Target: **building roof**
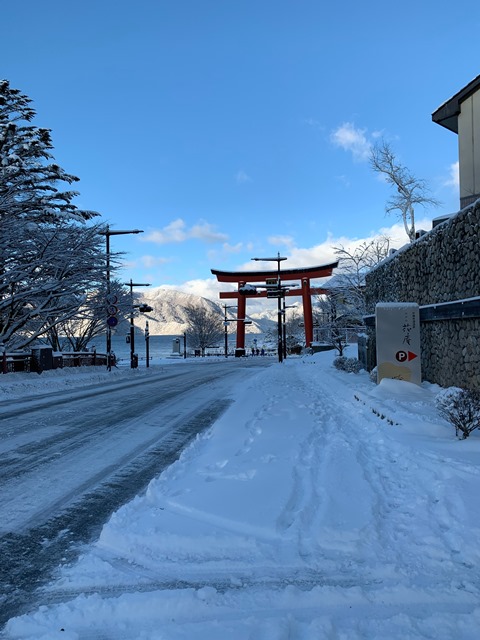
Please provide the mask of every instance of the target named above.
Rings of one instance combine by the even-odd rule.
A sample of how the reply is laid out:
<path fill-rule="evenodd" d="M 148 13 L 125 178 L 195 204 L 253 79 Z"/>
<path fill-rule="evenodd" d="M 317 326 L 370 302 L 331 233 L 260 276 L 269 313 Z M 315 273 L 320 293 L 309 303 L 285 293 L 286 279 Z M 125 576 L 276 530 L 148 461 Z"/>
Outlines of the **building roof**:
<path fill-rule="evenodd" d="M 480 89 L 480 75 L 479 75 L 447 101 L 440 106 L 437 110 L 432 113 L 432 120 L 436 123 L 458 134 L 458 116 L 461 110 L 461 103 Z"/>

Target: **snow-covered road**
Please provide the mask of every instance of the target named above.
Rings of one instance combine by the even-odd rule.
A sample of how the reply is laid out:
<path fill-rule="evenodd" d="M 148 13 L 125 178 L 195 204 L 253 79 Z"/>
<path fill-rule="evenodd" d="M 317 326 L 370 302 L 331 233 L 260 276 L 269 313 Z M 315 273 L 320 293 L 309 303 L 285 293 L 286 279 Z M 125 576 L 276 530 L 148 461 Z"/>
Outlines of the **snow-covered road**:
<path fill-rule="evenodd" d="M 428 638 L 439 640 L 477 640 L 480 627 L 480 436 L 477 432 L 465 441 L 455 440 L 454 429 L 438 416 L 433 403 L 439 387 L 386 380 L 376 387 L 365 374 L 347 374 L 332 368 L 333 353 L 288 360 L 255 375 L 237 391 L 235 403 L 139 496 L 118 510 L 104 526 L 96 543 L 86 548 L 78 562 L 64 565 L 57 579 L 36 595 L 46 606 L 9 622 L 4 637 L 34 640 L 94 638 L 166 640 L 287 640 L 397 640 Z"/>
<path fill-rule="evenodd" d="M 158 367 L 132 372 L 130 376 L 110 381 L 103 376 L 103 383 L 75 390 L 38 395 L 0 402 L 0 512 L 1 590 L 3 595 L 0 599 L 0 623 L 10 617 L 24 601 L 28 601 L 30 591 L 48 577 L 48 571 L 67 557 L 72 558 L 72 545 L 92 540 L 112 512 L 144 489 L 148 482 L 176 459 L 189 441 L 214 422 L 230 403 L 234 385 L 251 375 L 251 367 L 267 365 L 270 361 L 257 359 L 248 361 L 216 361 L 204 366 L 190 365 Z"/>

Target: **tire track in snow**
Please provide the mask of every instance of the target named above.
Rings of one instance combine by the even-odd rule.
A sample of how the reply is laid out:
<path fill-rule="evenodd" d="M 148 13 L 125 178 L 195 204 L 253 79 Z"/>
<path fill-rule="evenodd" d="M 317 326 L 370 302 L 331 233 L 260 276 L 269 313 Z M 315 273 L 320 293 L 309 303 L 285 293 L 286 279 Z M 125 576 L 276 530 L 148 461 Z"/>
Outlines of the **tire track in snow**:
<path fill-rule="evenodd" d="M 89 492 L 82 495 L 70 506 L 38 526 L 33 527 L 25 533 L 10 533 L 0 537 L 0 551 L 2 559 L 0 590 L 3 595 L 0 599 L 0 625 L 30 603 L 33 591 L 47 579 L 51 570 L 61 561 L 72 561 L 78 554 L 78 543 L 87 541 L 96 534 L 107 517 L 116 509 L 139 493 L 153 477 L 176 460 L 185 446 L 200 432 L 207 428 L 225 411 L 231 400 L 211 399 L 206 406 L 200 407 L 189 416 L 182 416 L 177 425 L 172 425 L 172 431 L 166 438 L 115 473 L 111 474 Z"/>
<path fill-rule="evenodd" d="M 41 415 L 45 410 L 42 404 L 29 409 L 22 408 L 21 413 L 15 413 L 15 423 L 17 423 L 20 415 L 27 415 L 28 431 L 32 433 L 33 440 L 0 454 L 0 480 L 3 484 L 26 474 L 32 474 L 38 468 L 59 457 L 71 454 L 96 440 L 101 443 L 112 429 L 138 416 L 139 410 L 138 406 L 139 398 L 136 403 L 129 401 L 120 404 L 118 412 L 112 409 L 109 415 L 103 415 L 100 422 L 98 415 L 82 414 L 81 422 L 71 419 L 78 414 L 77 403 L 82 412 L 82 402 L 91 396 L 86 391 L 70 400 L 68 411 L 61 416 L 55 412 L 55 407 L 66 405 L 64 398 L 59 398 L 49 405 L 50 421 L 56 421 L 60 423 L 55 433 L 42 439 L 38 431 L 37 414 Z M 164 403 L 176 399 L 180 393 L 200 387 L 214 381 L 217 377 L 212 375 L 186 381 L 178 380 L 174 382 L 168 381 L 168 387 L 161 387 L 161 398 Z M 145 397 L 151 396 L 149 403 L 152 407 L 158 400 L 160 379 L 156 376 L 141 383 L 142 393 Z M 15 425 L 15 436 L 19 430 L 25 432 L 25 427 Z M 117 392 L 125 387 L 122 385 L 113 389 Z M 51 433 L 50 424 L 46 426 Z M 133 387 L 127 387 L 130 393 Z M 66 427 L 69 423 L 75 426 Z"/>
<path fill-rule="evenodd" d="M 280 535 L 297 539 L 300 563 L 279 561 L 276 568 L 270 564 L 210 571 L 204 567 L 185 570 L 180 581 L 162 567 L 157 572 L 134 566 L 124 558 L 110 558 L 104 553 L 99 556 L 130 576 L 137 584 L 118 584 L 108 587 L 96 586 L 78 591 L 55 589 L 49 592 L 50 603 L 90 592 L 113 598 L 124 593 L 151 592 L 154 603 L 157 589 L 195 589 L 199 598 L 205 596 L 207 605 L 202 620 L 220 621 L 230 619 L 238 626 L 243 616 L 254 615 L 265 620 L 280 613 L 286 617 L 286 627 L 274 637 L 300 637 L 300 616 L 329 616 L 336 622 L 335 633 L 342 635 L 341 624 L 351 616 L 358 616 L 349 630 L 360 637 L 373 637 L 367 630 L 370 615 L 376 625 L 385 617 L 385 632 L 381 637 L 388 637 L 388 621 L 392 616 L 403 617 L 407 606 L 409 615 L 421 622 L 429 617 L 428 608 L 434 603 L 436 610 L 443 607 L 451 615 L 470 612 L 476 601 L 474 592 L 470 592 L 469 600 L 451 588 L 450 581 L 459 577 L 450 573 L 446 562 L 442 584 L 427 578 L 423 586 L 422 579 L 429 568 L 436 569 L 439 561 L 445 562 L 442 552 L 435 558 L 436 549 L 452 551 L 446 528 L 452 517 L 465 517 L 458 503 L 448 491 L 448 470 L 439 470 L 442 460 L 425 452 L 415 453 L 389 436 L 390 426 L 379 421 L 367 408 L 361 410 L 354 398 L 338 397 L 328 379 L 314 385 L 301 383 L 292 376 L 287 390 L 295 400 L 290 408 L 285 408 L 285 388 L 271 395 L 265 409 L 259 410 L 247 425 L 247 434 L 238 455 L 249 453 L 261 432 L 263 419 L 287 410 L 300 421 L 308 414 L 311 424 L 297 451 L 292 476 L 293 485 L 277 523 Z M 270 600 L 264 607 L 256 587 L 267 585 L 279 593 L 288 585 L 311 592 L 311 608 L 301 604 L 298 609 L 282 607 L 280 595 L 278 611 Z M 437 548 L 431 544 L 431 558 L 416 542 L 405 563 L 403 553 L 408 546 L 413 521 L 421 516 L 421 530 L 440 538 Z M 327 602 L 331 591 L 323 587 L 343 588 L 338 609 Z M 426 487 L 414 487 L 412 478 L 428 475 L 433 483 Z M 402 564 L 406 564 L 411 586 L 394 574 Z M 251 608 L 240 611 L 246 589 L 251 589 Z M 413 501 L 420 488 L 425 495 Z M 241 603 L 235 608 L 233 603 L 238 594 Z M 406 624 L 405 638 L 412 629 Z M 265 637 L 257 629 L 254 637 Z M 473 475 L 465 471 L 466 482 Z M 425 563 L 415 562 L 424 555 Z"/>
<path fill-rule="evenodd" d="M 91 452 L 106 467 L 95 474 L 87 467 L 84 476 L 78 475 L 78 483 L 71 490 L 62 483 L 56 482 L 65 497 L 55 500 L 49 496 L 39 496 L 39 500 L 31 500 L 36 513 L 26 515 L 28 521 L 25 527 L 0 536 L 0 624 L 31 606 L 38 595 L 33 595 L 40 586 L 51 578 L 51 572 L 62 562 L 72 561 L 78 556 L 80 544 L 91 541 L 111 513 L 140 493 L 152 478 L 174 462 L 191 439 L 214 422 L 232 401 L 229 393 L 230 387 L 235 381 L 251 375 L 252 366 L 219 363 L 200 367 L 188 377 L 183 370 L 184 382 L 180 385 L 175 382 L 165 396 L 158 390 L 152 397 L 152 403 L 141 407 L 142 411 L 153 412 L 140 418 L 138 402 L 135 409 L 136 417 L 135 429 L 143 422 L 145 438 L 142 434 L 144 446 L 128 441 L 129 450 L 116 454 L 120 467 L 113 466 L 113 458 L 103 460 L 93 439 L 86 438 L 87 449 L 73 464 L 83 471 L 85 457 Z M 34 434 L 36 411 L 45 411 L 45 399 L 14 411 L 15 419 L 13 426 L 17 425 L 24 435 Z M 151 426 L 152 415 L 159 413 L 154 422 L 169 428 L 156 435 Z M 91 397 L 91 390 L 83 389 L 75 395 L 75 400 Z M 135 406 L 139 390 L 134 389 L 134 398 L 128 404 Z M 120 429 L 112 431 L 112 441 L 116 442 L 115 437 Z M 109 410 L 109 405 L 104 405 L 104 419 Z M 99 428 L 103 429 L 103 418 L 99 416 Z M 183 389 L 182 402 L 178 402 L 179 394 Z M 18 422 L 23 414 L 27 423 Z M 47 456 L 51 442 L 43 453 Z M 12 490 L 12 502 L 17 494 Z M 122 383 L 119 387 L 132 388 Z M 59 397 L 59 404 L 64 404 L 63 399 Z M 263 367 L 270 363 L 257 363 Z M 82 431 L 74 428 L 73 433 Z"/>

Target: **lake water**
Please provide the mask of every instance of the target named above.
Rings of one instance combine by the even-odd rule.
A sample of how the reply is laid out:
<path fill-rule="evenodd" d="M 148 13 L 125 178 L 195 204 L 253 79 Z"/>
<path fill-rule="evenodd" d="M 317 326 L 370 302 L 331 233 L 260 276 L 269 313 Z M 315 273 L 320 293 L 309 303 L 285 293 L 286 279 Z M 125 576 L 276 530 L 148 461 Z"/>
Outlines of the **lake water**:
<path fill-rule="evenodd" d="M 151 359 L 164 358 L 171 356 L 174 353 L 173 348 L 173 340 L 180 339 L 180 352 L 183 356 L 183 336 L 151 335 L 149 339 L 149 350 Z M 112 335 L 112 350 L 118 359 L 123 360 L 130 360 L 130 344 L 126 342 L 126 336 L 118 336 Z M 138 355 L 140 360 L 145 360 L 146 350 L 146 344 L 144 336 L 135 334 L 135 351 Z M 94 345 L 99 353 L 105 353 L 106 347 L 106 336 L 98 336 L 89 346 L 91 349 Z M 251 348 L 256 337 L 258 346 L 261 347 L 263 343 L 263 335 L 255 335 L 246 337 L 246 345 L 247 349 Z M 229 353 L 233 353 L 236 346 L 236 335 L 229 335 L 228 343 Z M 224 343 L 222 341 L 218 349 L 210 349 L 209 352 L 217 352 L 224 355 Z M 187 353 L 191 352 L 187 343 Z"/>
<path fill-rule="evenodd" d="M 180 347 L 182 355 L 183 353 L 183 337 L 175 336 L 161 336 L 155 335 L 149 337 L 149 346 L 150 358 L 154 359 L 167 357 L 172 355 L 173 351 L 172 345 L 176 338 L 180 338 Z M 119 360 L 130 359 L 130 344 L 126 342 L 126 336 L 118 336 L 112 335 L 112 350 Z M 146 342 L 143 336 L 135 334 L 135 351 L 138 355 L 140 359 L 145 359 L 146 349 Z M 105 353 L 106 349 L 106 336 L 99 336 L 89 345 L 89 349 L 94 345 L 99 353 Z"/>

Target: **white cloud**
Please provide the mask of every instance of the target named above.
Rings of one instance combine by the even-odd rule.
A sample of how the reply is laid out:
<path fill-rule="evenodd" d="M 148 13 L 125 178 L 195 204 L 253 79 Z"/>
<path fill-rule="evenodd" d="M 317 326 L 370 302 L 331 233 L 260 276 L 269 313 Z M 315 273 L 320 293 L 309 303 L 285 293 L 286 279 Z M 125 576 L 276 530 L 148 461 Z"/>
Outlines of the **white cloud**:
<path fill-rule="evenodd" d="M 120 265 L 123 270 L 128 269 L 132 269 L 137 268 L 138 264 L 136 260 L 129 259 L 131 260 L 126 259 L 120 261 Z"/>
<path fill-rule="evenodd" d="M 371 135 L 372 138 L 376 140 L 385 136 L 385 131 L 383 130 L 379 130 L 377 131 L 373 131 Z"/>
<path fill-rule="evenodd" d="M 358 238 L 353 238 L 346 236 L 334 236 L 329 234 L 324 241 L 309 247 L 298 247 L 292 246 L 287 249 L 284 254 L 288 259 L 282 263 L 282 269 L 320 266 L 331 263 L 336 261 L 335 247 L 342 246 L 352 251 L 361 244 L 381 235 L 389 236 L 391 248 L 400 248 L 409 242 L 402 223 L 398 222 L 390 226 L 372 230 L 368 235 Z M 220 291 L 235 291 L 237 285 L 226 283 L 220 283 L 214 278 L 190 280 L 178 285 L 161 285 L 162 287 L 199 295 L 219 303 L 223 302 L 219 297 Z M 240 271 L 248 271 L 264 269 L 275 271 L 276 263 L 263 263 L 249 261 L 230 269 Z M 266 305 L 271 306 L 272 302 L 265 299 L 257 299 L 249 298 L 247 310 L 253 313 L 260 310 Z M 425 218 L 417 220 L 417 229 L 431 230 L 431 219 Z"/>
<path fill-rule="evenodd" d="M 311 127 L 319 130 L 323 128 L 320 122 L 317 120 L 313 118 L 305 118 L 303 121 L 305 124 Z"/>
<path fill-rule="evenodd" d="M 444 186 L 451 187 L 457 190 L 459 189 L 459 161 L 451 164 L 449 168 L 449 176 L 444 182 Z"/>
<path fill-rule="evenodd" d="M 220 304 L 219 293 L 222 291 L 234 290 L 236 286 L 217 282 L 216 278 L 209 278 L 205 279 L 196 279 L 187 281 L 181 284 L 173 285 L 159 285 L 163 288 L 201 296 L 216 302 Z"/>
<path fill-rule="evenodd" d="M 226 234 L 219 232 L 215 230 L 215 226 L 211 224 L 204 221 L 203 221 L 193 226 L 188 233 L 189 237 L 201 240 L 205 242 L 211 243 L 218 242 L 224 242 L 229 238 Z"/>
<path fill-rule="evenodd" d="M 162 244 L 183 242 L 188 237 L 185 231 L 186 225 L 184 221 L 180 218 L 179 218 L 166 225 L 163 229 L 152 231 L 140 238 L 143 241 L 153 242 L 157 244 Z"/>
<path fill-rule="evenodd" d="M 377 229 L 365 236 L 360 238 L 351 238 L 347 236 L 337 236 L 329 235 L 323 242 L 308 248 L 293 248 L 289 256 L 287 262 L 283 264 L 293 267 L 305 267 L 325 264 L 336 261 L 335 247 L 343 246 L 348 249 L 352 250 L 364 243 L 370 241 L 379 236 L 385 236 L 390 238 L 390 247 L 398 249 L 409 242 L 402 222 L 398 222 L 390 226 Z M 417 220 L 416 225 L 417 229 L 422 229 L 429 230 L 432 226 L 431 219 L 424 218 Z"/>
<path fill-rule="evenodd" d="M 214 249 L 209 251 L 207 255 L 209 261 L 213 262 L 221 260 L 225 258 L 230 255 L 239 253 L 245 249 L 245 245 L 241 241 L 235 245 L 231 245 L 228 243 L 224 243 L 220 249 Z"/>
<path fill-rule="evenodd" d="M 143 241 L 152 242 L 158 244 L 179 243 L 184 242 L 190 239 L 196 239 L 208 243 L 223 242 L 229 238 L 226 234 L 216 231 L 215 226 L 205 221 L 201 221 L 188 229 L 184 219 L 178 218 L 159 230 L 154 230 L 139 238 Z"/>
<path fill-rule="evenodd" d="M 336 261 L 335 248 L 341 246 L 354 250 L 358 246 L 375 238 L 382 235 L 389 237 L 391 241 L 390 246 L 398 249 L 409 242 L 402 222 L 398 222 L 391 225 L 372 230 L 369 234 L 362 237 L 354 238 L 346 236 L 335 236 L 328 234 L 324 241 L 309 247 L 298 247 L 293 245 L 287 248 L 283 255 L 287 257 L 286 261 L 282 262 L 282 268 L 290 267 L 295 268 L 318 266 Z M 236 267 L 237 271 L 249 271 L 262 269 L 273 270 L 277 267 L 274 263 L 262 263 L 249 261 Z M 431 219 L 423 218 L 416 221 L 417 229 L 429 230 L 432 226 Z"/>
<path fill-rule="evenodd" d="M 368 160 L 371 150 L 372 145 L 365 135 L 366 131 L 365 129 L 356 128 L 353 123 L 348 122 L 343 124 L 331 133 L 330 139 L 334 145 L 352 153 L 354 160 L 360 161 L 364 161 Z"/>
<path fill-rule="evenodd" d="M 252 178 L 243 170 L 239 170 L 235 175 L 235 179 L 238 184 L 243 184 L 248 182 L 252 182 Z"/>
<path fill-rule="evenodd" d="M 152 255 L 145 255 L 138 258 L 144 267 L 149 268 L 162 265 L 172 261 L 171 258 L 151 256 Z"/>
<path fill-rule="evenodd" d="M 294 238 L 290 236 L 282 235 L 276 236 L 271 236 L 267 239 L 268 243 L 275 246 L 279 246 L 290 247 L 294 246 Z"/>

